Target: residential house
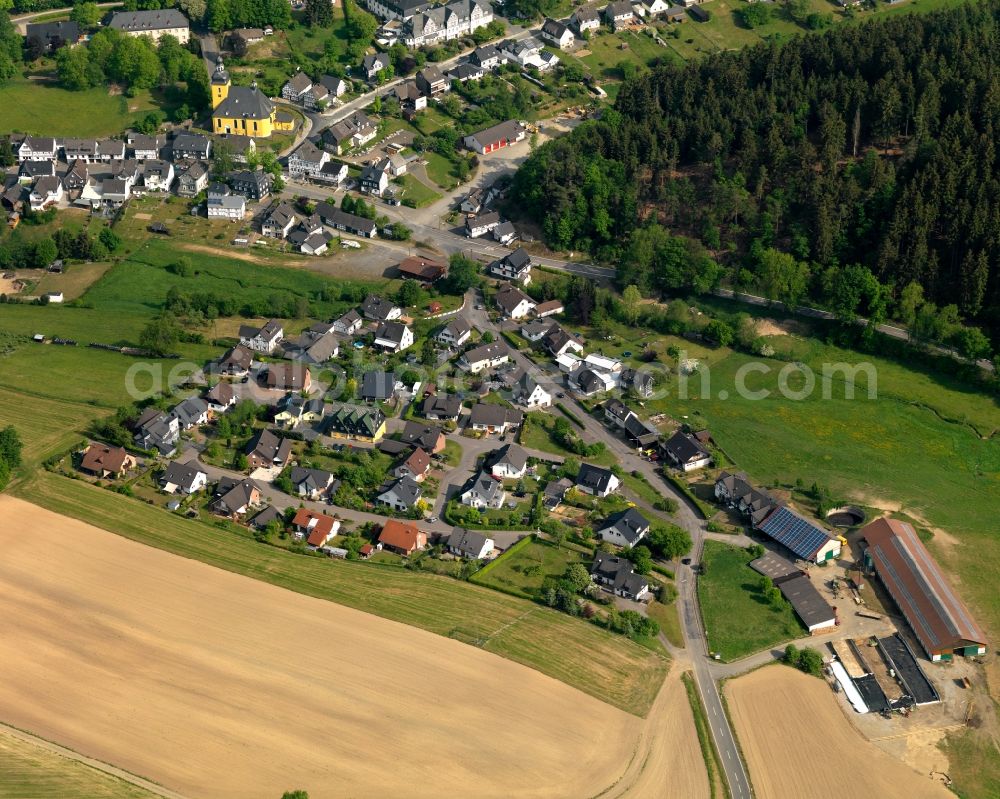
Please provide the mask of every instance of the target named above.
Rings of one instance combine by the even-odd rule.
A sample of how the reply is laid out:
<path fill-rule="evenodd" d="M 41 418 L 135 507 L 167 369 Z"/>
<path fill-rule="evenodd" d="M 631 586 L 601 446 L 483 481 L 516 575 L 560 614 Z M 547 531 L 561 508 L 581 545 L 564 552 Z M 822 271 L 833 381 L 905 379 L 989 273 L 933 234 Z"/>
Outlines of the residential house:
<path fill-rule="evenodd" d="M 320 255 L 327 251 L 330 242 L 333 238 L 332 234 L 320 229 L 313 232 L 306 230 L 303 223 L 289 234 L 288 241 L 302 253 L 308 255 Z"/>
<path fill-rule="evenodd" d="M 20 164 L 18 171 L 18 183 L 29 185 L 42 177 L 56 177 L 55 161 L 25 161 Z M 86 162 L 77 161 L 74 163 L 81 163 L 86 164 Z"/>
<path fill-rule="evenodd" d="M 457 422 L 461 413 L 462 403 L 458 396 L 445 394 L 436 394 L 426 398 L 423 403 L 421 411 L 425 418 L 436 421 L 450 421 Z"/>
<path fill-rule="evenodd" d="M 362 399 L 368 402 L 384 402 L 394 397 L 395 393 L 396 378 L 394 373 L 389 373 L 379 370 L 371 370 L 363 373 L 360 394 Z"/>
<path fill-rule="evenodd" d="M 473 560 L 479 560 L 489 557 L 495 549 L 495 541 L 480 532 L 468 530 L 464 528 L 455 527 L 448 538 L 446 547 L 448 552 L 463 558 Z"/>
<path fill-rule="evenodd" d="M 400 352 L 412 346 L 414 339 L 413 333 L 409 326 L 396 321 L 382 323 L 375 334 L 374 345 L 388 352 Z"/>
<path fill-rule="evenodd" d="M 264 382 L 266 388 L 297 392 L 307 392 L 311 389 L 312 383 L 311 372 L 306 364 L 296 363 L 284 363 L 280 364 L 267 364 Z"/>
<path fill-rule="evenodd" d="M 190 39 L 190 27 L 188 19 L 181 11 L 175 8 L 164 9 L 133 11 L 117 11 L 112 14 L 108 27 L 133 37 L 146 36 L 157 42 L 163 36 L 171 36 L 184 46 Z"/>
<path fill-rule="evenodd" d="M 402 314 L 402 309 L 389 300 L 385 299 L 378 295 L 369 295 L 362 304 L 361 311 L 364 317 L 368 319 L 380 322 L 392 321 L 398 319 Z"/>
<path fill-rule="evenodd" d="M 109 478 L 120 477 L 128 471 L 136 467 L 136 458 L 130 454 L 122 447 L 113 447 L 96 443 L 91 443 L 84 452 L 80 465 L 80 469 L 101 478 Z"/>
<path fill-rule="evenodd" d="M 579 368 L 570 375 L 567 382 L 577 393 L 588 397 L 600 393 L 614 390 L 617 384 L 613 375 L 600 370 L 589 368 Z"/>
<path fill-rule="evenodd" d="M 256 530 L 263 531 L 273 522 L 277 522 L 283 530 L 285 525 L 283 514 L 276 508 L 272 505 L 269 505 L 253 517 L 250 521 L 250 526 Z"/>
<path fill-rule="evenodd" d="M 242 170 L 230 172 L 227 177 L 229 184 L 232 188 L 234 193 L 242 195 L 251 201 L 259 201 L 269 195 L 273 184 L 273 176 L 262 168 L 258 167 L 254 170 Z"/>
<path fill-rule="evenodd" d="M 298 496 L 314 501 L 333 494 L 339 486 L 339 482 L 331 473 L 324 470 L 293 466 L 289 471 L 288 477 Z"/>
<path fill-rule="evenodd" d="M 426 5 L 419 11 L 403 17 L 401 37 L 405 45 L 410 48 L 422 47 L 469 36 L 477 30 L 490 24 L 494 17 L 492 6 L 488 0 L 454 0 L 446 4 L 436 5 Z M 370 0 L 370 5 L 380 0 Z"/>
<path fill-rule="evenodd" d="M 431 460 L 429 454 L 417 446 L 393 471 L 393 475 L 398 478 L 408 477 L 417 482 L 422 482 L 430 471 L 431 465 Z"/>
<path fill-rule="evenodd" d="M 386 506 L 398 512 L 408 512 L 415 509 L 422 493 L 422 489 L 419 483 L 409 477 L 402 477 L 391 482 L 382 488 L 376 499 L 376 504 Z"/>
<path fill-rule="evenodd" d="M 513 120 L 508 120 L 501 123 L 465 136 L 463 140 L 466 147 L 481 155 L 485 155 L 524 140 L 526 136 L 526 128 L 518 122 Z"/>
<path fill-rule="evenodd" d="M 274 352 L 284 337 L 283 325 L 278 320 L 272 319 L 259 328 L 251 326 L 241 325 L 239 331 L 241 345 L 255 352 L 270 354 Z"/>
<path fill-rule="evenodd" d="M 289 156 L 287 164 L 289 176 L 294 179 L 306 177 L 314 178 L 321 173 L 323 168 L 330 160 L 329 153 L 319 148 L 307 139 Z"/>
<path fill-rule="evenodd" d="M 399 102 L 400 108 L 405 114 L 412 115 L 427 108 L 428 97 L 423 93 L 414 79 L 409 79 L 397 85 L 392 92 Z"/>
<path fill-rule="evenodd" d="M 526 371 L 522 371 L 513 386 L 513 398 L 515 403 L 527 409 L 543 408 L 550 407 L 552 403 L 552 395 L 547 391 Z"/>
<path fill-rule="evenodd" d="M 206 214 L 208 218 L 219 218 L 234 221 L 241 221 L 246 214 L 247 197 L 239 194 L 233 194 L 224 184 L 215 184 L 207 189 Z"/>
<path fill-rule="evenodd" d="M 474 374 L 489 368 L 494 368 L 508 361 L 510 357 L 510 350 L 503 341 L 494 341 L 471 349 L 462 354 L 457 365 L 464 370 Z"/>
<path fill-rule="evenodd" d="M 670 7 L 669 3 L 664 0 L 647 0 L 646 7 L 649 17 L 656 17 L 665 13 Z"/>
<path fill-rule="evenodd" d="M 207 187 L 209 180 L 209 172 L 206 166 L 201 162 L 197 161 L 181 171 L 177 179 L 177 186 L 176 190 L 178 195 L 184 197 L 194 197 Z"/>
<path fill-rule="evenodd" d="M 90 163 L 99 161 L 97 150 L 97 139 L 66 138 L 62 142 L 61 148 L 63 152 L 65 160 L 68 162 L 79 160 Z"/>
<path fill-rule="evenodd" d="M 364 56 L 360 67 L 361 73 L 369 82 L 373 82 L 377 80 L 380 72 L 384 72 L 391 64 L 391 59 L 388 53 L 377 53 Z"/>
<path fill-rule="evenodd" d="M 546 485 L 543 492 L 543 504 L 547 510 L 552 511 L 556 509 L 560 505 L 569 489 L 574 485 L 569 479 L 564 477 L 557 480 L 550 480 Z"/>
<path fill-rule="evenodd" d="M 467 237 L 474 238 L 482 236 L 490 232 L 500 224 L 500 214 L 496 211 L 487 211 L 482 213 L 466 217 L 465 224 L 465 233 Z"/>
<path fill-rule="evenodd" d="M 634 547 L 649 533 L 651 524 L 636 508 L 629 508 L 613 515 L 604 521 L 597 531 L 598 537 L 607 542 L 620 546 Z"/>
<path fill-rule="evenodd" d="M 634 22 L 635 18 L 635 14 L 631 3 L 626 0 L 617 0 L 608 4 L 604 11 L 605 20 L 614 30 L 619 30 Z"/>
<path fill-rule="evenodd" d="M 402 277 L 415 279 L 424 283 L 431 283 L 443 277 L 447 271 L 447 265 L 423 257 L 415 256 L 409 256 L 398 264 L 398 269 Z"/>
<path fill-rule="evenodd" d="M 389 162 L 386 157 L 376 162 L 368 165 L 363 168 L 359 176 L 358 185 L 361 192 L 381 196 L 385 192 L 388 187 L 389 181 L 389 176 L 388 172 Z"/>
<path fill-rule="evenodd" d="M 324 164 L 317 174 L 312 175 L 312 180 L 324 184 L 338 186 L 348 179 L 349 169 L 346 163 L 329 161 Z"/>
<path fill-rule="evenodd" d="M 63 187 L 68 192 L 75 192 L 83 189 L 89 181 L 89 167 L 85 162 L 79 161 L 74 161 L 69 170 L 63 177 Z M 39 163 L 37 162 L 25 162 L 28 163 Z"/>
<path fill-rule="evenodd" d="M 185 132 L 180 132 L 175 135 L 171 145 L 172 157 L 175 162 L 184 159 L 191 159 L 203 161 L 207 161 L 211 153 L 211 139 L 204 135 Z"/>
<path fill-rule="evenodd" d="M 324 546 L 338 534 L 341 524 L 339 520 L 332 516 L 305 508 L 299 508 L 292 520 L 293 536 L 301 540 L 305 539 L 308 546 L 313 549 L 318 549 Z"/>
<path fill-rule="evenodd" d="M 631 562 L 625 558 L 598 551 L 591 569 L 591 575 L 593 580 L 600 585 L 610 590 L 614 595 L 635 601 L 644 601 L 650 594 L 648 582 L 646 578 L 636 573 Z"/>
<path fill-rule="evenodd" d="M 452 318 L 436 336 L 437 341 L 447 347 L 456 349 L 466 343 L 471 336 L 472 329 L 470 323 L 463 317 L 457 316 Z"/>
<path fill-rule="evenodd" d="M 197 426 L 205 425 L 209 422 L 210 410 L 207 400 L 200 397 L 190 397 L 177 404 L 170 412 L 170 416 L 177 419 L 180 430 L 185 431 Z"/>
<path fill-rule="evenodd" d="M 397 520 L 389 519 L 384 524 L 378 539 L 378 543 L 382 548 L 404 556 L 408 556 L 427 547 L 427 535 L 412 524 Z"/>
<path fill-rule="evenodd" d="M 542 345 L 548 353 L 554 357 L 560 356 L 570 352 L 583 353 L 583 344 L 581 340 L 567 331 L 560 325 L 554 323 L 541 341 Z"/>
<path fill-rule="evenodd" d="M 36 39 L 40 44 L 43 51 L 53 53 L 64 45 L 74 46 L 81 40 L 81 32 L 77 22 L 69 20 L 60 20 L 51 22 L 29 23 L 25 25 L 25 37 L 26 43 Z"/>
<path fill-rule="evenodd" d="M 32 161 L 55 161 L 58 156 L 59 147 L 55 139 L 50 137 L 42 137 L 26 136 L 16 148 L 17 162 Z"/>
<path fill-rule="evenodd" d="M 336 207 L 324 202 L 319 202 L 316 207 L 316 212 L 321 218 L 324 223 L 336 229 L 345 231 L 362 237 L 373 238 L 377 235 L 377 226 L 374 220 L 347 213 Z"/>
<path fill-rule="evenodd" d="M 214 513 L 234 519 L 244 517 L 254 508 L 261 504 L 261 492 L 259 487 L 252 479 L 246 478 L 239 479 L 226 476 L 222 476 L 217 483 L 209 509 Z"/>
<path fill-rule="evenodd" d="M 647 371 L 630 368 L 624 368 L 621 373 L 619 382 L 622 389 L 628 389 L 635 393 L 639 398 L 648 398 L 652 396 L 654 389 L 654 382 L 652 374 Z"/>
<path fill-rule="evenodd" d="M 685 472 L 692 471 L 706 467 L 711 463 L 711 455 L 694 436 L 679 429 L 662 446 L 663 451 L 677 468 Z"/>
<path fill-rule="evenodd" d="M 241 28 L 231 31 L 228 35 L 230 44 L 235 54 L 242 57 L 246 55 L 250 46 L 264 40 L 265 32 L 263 28 Z"/>
<path fill-rule="evenodd" d="M 721 504 L 731 507 L 750 519 L 751 523 L 755 525 L 766 517 L 775 508 L 780 506 L 780 502 L 765 490 L 756 488 L 750 483 L 746 474 L 742 472 L 732 473 L 723 470 L 717 478 L 714 488 L 714 495 Z"/>
<path fill-rule="evenodd" d="M 626 404 L 617 398 L 611 398 L 604 403 L 603 406 L 605 421 L 617 427 L 624 427 L 626 422 L 630 417 L 635 416 L 634 412 L 628 408 Z"/>
<path fill-rule="evenodd" d="M 340 155 L 350 149 L 360 147 L 372 140 L 377 134 L 379 126 L 362 111 L 355 111 L 346 118 L 335 123 L 329 127 L 324 129 L 321 135 L 321 140 L 326 148 L 330 150 L 336 155 Z"/>
<path fill-rule="evenodd" d="M 177 418 L 162 412 L 152 406 L 146 409 L 136 421 L 134 439 L 136 446 L 142 449 L 151 450 L 156 449 L 162 456 L 170 456 L 175 451 L 180 435 L 180 426 Z"/>
<path fill-rule="evenodd" d="M 356 309 L 352 309 L 333 322 L 333 331 L 346 335 L 352 335 L 358 332 L 361 328 L 363 323 L 363 319 Z"/>
<path fill-rule="evenodd" d="M 286 343 L 284 349 L 284 357 L 313 364 L 323 364 L 337 356 L 339 349 L 340 340 L 332 330 L 323 331 L 311 329 L 304 332 L 291 344 Z"/>
<path fill-rule="evenodd" d="M 208 482 L 208 474 L 198 463 L 194 458 L 187 463 L 181 463 L 177 461 L 170 462 L 164 472 L 160 475 L 158 482 L 162 490 L 167 494 L 181 493 L 190 495 L 206 487 Z"/>
<path fill-rule="evenodd" d="M 319 84 L 325 87 L 330 97 L 338 98 L 344 95 L 350 88 L 348 82 L 343 78 L 324 74 L 319 80 Z"/>
<path fill-rule="evenodd" d="M 316 423 L 323 419 L 324 405 L 322 398 L 304 398 L 298 393 L 290 392 L 280 399 L 276 405 L 274 418 L 275 424 L 287 429 L 291 429 L 299 425 Z"/>
<path fill-rule="evenodd" d="M 463 83 L 472 80 L 480 80 L 486 73 L 486 69 L 471 62 L 463 62 L 458 64 L 448 71 L 447 76 L 448 80 L 453 81 L 457 81 Z"/>
<path fill-rule="evenodd" d="M 280 239 L 285 239 L 297 223 L 298 218 L 292 205 L 285 201 L 280 201 L 271 206 L 267 212 L 261 224 L 262 234 L 268 237 Z"/>
<path fill-rule="evenodd" d="M 485 191 L 481 187 L 473 190 L 459 203 L 459 210 L 464 213 L 469 214 L 479 214 L 484 207 Z"/>
<path fill-rule="evenodd" d="M 400 437 L 400 441 L 414 447 L 419 447 L 432 454 L 440 453 L 445 449 L 446 439 L 442 429 L 434 426 L 426 425 L 416 421 L 407 421 Z"/>
<path fill-rule="evenodd" d="M 502 483 L 484 470 L 471 479 L 463 488 L 460 495 L 460 500 L 463 505 L 469 506 L 480 510 L 501 508 L 506 500 L 506 492 Z"/>
<path fill-rule="evenodd" d="M 147 191 L 169 191 L 174 181 L 174 166 L 169 162 L 158 159 L 149 159 L 143 165 L 142 170 L 143 184 Z"/>
<path fill-rule="evenodd" d="M 281 93 L 282 98 L 292 102 L 302 102 L 304 95 L 311 90 L 313 83 L 311 79 L 304 73 L 299 71 L 288 80 L 282 88 Z"/>
<path fill-rule="evenodd" d="M 551 43 L 560 49 L 565 50 L 571 48 L 574 42 L 574 36 L 570 28 L 561 22 L 550 18 L 546 18 L 541 29 L 541 38 Z"/>
<path fill-rule="evenodd" d="M 236 377 L 241 377 L 248 374 L 253 362 L 253 352 L 245 346 L 241 344 L 230 349 L 216 364 L 216 369 L 219 373 Z"/>
<path fill-rule="evenodd" d="M 489 264 L 488 271 L 495 276 L 526 285 L 530 282 L 530 272 L 532 268 L 532 263 L 530 255 L 522 246 L 500 259 L 494 261 Z"/>
<path fill-rule="evenodd" d="M 495 450 L 487 456 L 484 464 L 489 470 L 493 477 L 500 479 L 520 479 L 524 477 L 527 471 L 528 456 L 526 451 L 517 444 L 509 443 L 499 449 Z"/>
<path fill-rule="evenodd" d="M 479 403 L 472 407 L 469 425 L 472 430 L 489 434 L 505 435 L 509 431 L 518 429 L 524 419 L 521 411 L 490 403 Z"/>
<path fill-rule="evenodd" d="M 448 91 L 449 87 L 448 80 L 437 66 L 432 64 L 426 66 L 417 73 L 415 78 L 417 86 L 424 95 L 428 97 L 435 97 Z"/>
<path fill-rule="evenodd" d="M 499 243 L 505 246 L 510 245 L 517 237 L 517 233 L 513 224 L 509 221 L 503 221 L 492 230 L 492 237 Z"/>
<path fill-rule="evenodd" d="M 553 326 L 554 322 L 541 319 L 536 319 L 529 322 L 525 322 L 520 329 L 521 336 L 530 342 L 535 343 L 541 341 Z"/>
<path fill-rule="evenodd" d="M 223 413 L 236 404 L 237 400 L 236 392 L 232 384 L 224 381 L 218 383 L 214 386 L 206 393 L 205 398 L 211 412 L 216 415 Z"/>
<path fill-rule="evenodd" d="M 500 65 L 501 59 L 500 51 L 493 45 L 488 44 L 476 48 L 469 58 L 470 62 L 486 70 L 491 70 Z"/>
<path fill-rule="evenodd" d="M 535 302 L 515 285 L 511 284 L 503 284 L 495 295 L 496 303 L 505 316 L 512 319 L 521 319 L 527 317 L 536 306 Z"/>
<path fill-rule="evenodd" d="M 571 26 L 575 28 L 581 38 L 585 32 L 600 29 L 600 17 L 596 8 L 592 6 L 578 8 L 571 16 L 570 21 Z"/>
<path fill-rule="evenodd" d="M 576 479 L 576 486 L 581 492 L 600 497 L 605 497 L 615 492 L 621 484 L 620 479 L 609 469 L 604 468 L 589 464 L 582 464 Z"/>
<path fill-rule="evenodd" d="M 280 438 L 269 430 L 260 430 L 249 442 L 245 451 L 251 469 L 281 467 L 287 465 L 292 454 L 292 439 Z"/>
<path fill-rule="evenodd" d="M 36 180 L 29 194 L 29 203 L 31 210 L 36 212 L 41 211 L 63 200 L 64 194 L 63 184 L 58 177 L 50 176 L 43 176 Z"/>
<path fill-rule="evenodd" d="M 377 407 L 364 407 L 341 403 L 334 403 L 330 408 L 325 420 L 327 435 L 333 437 L 375 442 L 379 441 L 385 434 L 385 414 Z"/>

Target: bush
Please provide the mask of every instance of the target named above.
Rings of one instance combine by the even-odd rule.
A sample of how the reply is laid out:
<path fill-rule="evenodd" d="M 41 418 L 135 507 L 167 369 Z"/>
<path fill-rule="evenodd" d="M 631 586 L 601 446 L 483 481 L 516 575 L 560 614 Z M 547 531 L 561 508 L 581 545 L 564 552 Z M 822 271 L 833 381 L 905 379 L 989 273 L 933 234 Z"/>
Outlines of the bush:
<path fill-rule="evenodd" d="M 785 663 L 806 673 L 821 678 L 823 669 L 823 658 L 819 651 L 810 647 L 806 647 L 800 650 L 792 643 L 786 647 L 783 659 Z"/>

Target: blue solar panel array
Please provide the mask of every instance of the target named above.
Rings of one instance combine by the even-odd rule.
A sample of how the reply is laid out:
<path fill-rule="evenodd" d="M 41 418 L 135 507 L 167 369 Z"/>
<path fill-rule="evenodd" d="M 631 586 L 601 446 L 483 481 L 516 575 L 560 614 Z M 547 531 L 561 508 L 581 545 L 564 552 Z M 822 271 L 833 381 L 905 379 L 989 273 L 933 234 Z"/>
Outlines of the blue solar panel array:
<path fill-rule="evenodd" d="M 811 560 L 819 549 L 829 541 L 830 537 L 826 531 L 785 507 L 779 507 L 760 524 L 761 531 L 785 546 L 800 558 Z"/>

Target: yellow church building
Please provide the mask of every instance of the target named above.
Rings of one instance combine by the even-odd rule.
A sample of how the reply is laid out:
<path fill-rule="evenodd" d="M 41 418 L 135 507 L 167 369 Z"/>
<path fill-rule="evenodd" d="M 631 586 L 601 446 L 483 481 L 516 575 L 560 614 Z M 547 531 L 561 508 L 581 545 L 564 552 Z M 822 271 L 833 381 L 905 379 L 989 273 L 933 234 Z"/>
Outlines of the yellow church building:
<path fill-rule="evenodd" d="M 291 132 L 294 128 L 294 121 L 290 114 L 277 112 L 271 100 L 259 90 L 255 82 L 249 86 L 233 86 L 220 54 L 211 81 L 211 89 L 213 110 L 212 115 L 214 133 L 239 135 L 265 139 L 276 133 Z"/>

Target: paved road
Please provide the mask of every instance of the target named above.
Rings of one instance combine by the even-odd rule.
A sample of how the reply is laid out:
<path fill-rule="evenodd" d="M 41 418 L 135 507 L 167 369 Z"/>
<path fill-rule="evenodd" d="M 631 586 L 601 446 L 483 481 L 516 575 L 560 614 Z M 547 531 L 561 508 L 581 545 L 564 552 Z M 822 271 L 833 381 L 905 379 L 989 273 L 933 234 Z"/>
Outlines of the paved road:
<path fill-rule="evenodd" d="M 29 13 L 11 17 L 11 20 L 14 24 L 19 34 L 24 35 L 26 34 L 25 24 L 39 17 L 52 15 L 61 12 L 71 13 L 73 7 L 69 6 L 64 8 L 46 9 L 46 10 Z M 97 8 L 108 8 L 122 5 L 122 2 L 102 2 L 97 4 Z"/>

